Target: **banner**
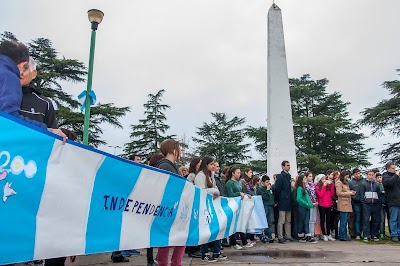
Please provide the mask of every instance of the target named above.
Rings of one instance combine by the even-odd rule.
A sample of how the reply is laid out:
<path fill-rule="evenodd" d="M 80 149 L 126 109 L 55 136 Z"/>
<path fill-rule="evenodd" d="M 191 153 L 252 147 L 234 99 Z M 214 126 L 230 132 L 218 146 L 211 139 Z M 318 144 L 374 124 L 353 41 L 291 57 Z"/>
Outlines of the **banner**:
<path fill-rule="evenodd" d="M 79 255 L 141 248 L 167 246 L 193 246 L 228 237 L 238 230 L 238 220 L 247 223 L 249 216 L 241 217 L 242 202 L 240 198 L 228 198 L 220 197 L 215 200 L 208 194 L 184 179 L 165 171 L 136 163 L 69 141 L 65 145 L 54 135 L 0 111 L 0 187 L 4 189 L 0 204 L 0 264 L 10 263 L 73 255 Z M 251 201 L 246 206 L 246 213 L 251 213 L 255 202 Z M 241 227 L 241 231 L 246 232 L 245 227 Z"/>

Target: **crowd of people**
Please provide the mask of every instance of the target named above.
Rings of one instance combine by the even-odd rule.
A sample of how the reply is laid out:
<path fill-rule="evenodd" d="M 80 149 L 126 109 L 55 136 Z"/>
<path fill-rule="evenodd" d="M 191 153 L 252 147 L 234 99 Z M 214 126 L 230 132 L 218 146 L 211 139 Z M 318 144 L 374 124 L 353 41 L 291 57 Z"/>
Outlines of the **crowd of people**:
<path fill-rule="evenodd" d="M 196 247 L 173 247 L 171 265 L 181 265 L 184 254 L 210 262 L 227 259 L 220 250 L 230 247 L 237 250 L 252 248 L 258 240 L 264 243 L 278 243 L 283 244 L 287 241 L 298 241 L 302 243 L 316 243 L 320 240 L 325 241 L 348 241 L 352 238 L 377 241 L 389 236 L 393 242 L 398 242 L 400 235 L 400 179 L 394 163 L 388 163 L 383 174 L 376 170 L 367 170 L 365 179 L 361 177 L 361 172 L 358 168 L 351 171 L 330 171 L 314 176 L 314 173 L 306 172 L 294 177 L 290 175 L 290 162 L 282 161 L 282 172 L 272 176 L 272 181 L 268 175 L 253 175 L 253 170 L 248 168 L 243 171 L 237 166 L 225 166 L 222 172 L 219 164 L 211 157 L 196 157 L 192 159 L 188 168 L 184 166 L 177 168 L 176 161 L 180 159 L 180 142 L 170 139 L 160 143 L 160 153 L 154 155 L 148 161 L 149 165 L 184 177 L 189 182 L 217 198 L 221 196 L 228 197 L 250 197 L 260 195 L 263 201 L 268 227 L 261 235 L 239 233 L 231 235 L 228 239 L 219 240 Z M 29 51 L 24 45 L 13 41 L 5 41 L 0 44 L 0 110 L 61 136 L 65 142 L 66 137 L 76 140 L 76 134 L 68 130 L 58 128 L 53 105 L 31 81 L 36 77 L 36 65 L 33 59 L 29 57 Z M 170 247 L 159 247 L 157 257 L 153 258 L 153 248 L 147 249 L 148 266 L 168 266 Z M 111 256 L 112 262 L 126 262 L 128 256 L 141 253 L 136 250 L 114 251 Z M 46 265 L 60 266 L 65 264 L 66 257 L 46 260 Z M 140 154 L 130 155 L 130 160 L 141 163 Z M 44 261 L 31 261 L 29 265 L 42 265 Z M 386 231 L 386 219 L 390 225 Z"/>

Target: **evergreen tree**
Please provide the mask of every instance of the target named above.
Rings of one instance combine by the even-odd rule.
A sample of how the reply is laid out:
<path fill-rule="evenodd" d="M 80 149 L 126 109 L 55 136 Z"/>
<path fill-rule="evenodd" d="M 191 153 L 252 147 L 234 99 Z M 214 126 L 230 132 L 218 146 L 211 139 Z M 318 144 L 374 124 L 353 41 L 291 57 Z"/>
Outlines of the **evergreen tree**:
<path fill-rule="evenodd" d="M 371 149 L 365 149 L 362 141 L 366 138 L 363 134 L 357 132 L 357 127 L 348 116 L 347 107 L 349 103 L 343 102 L 341 98 L 341 94 L 337 92 L 330 94 L 325 91 L 328 84 L 328 79 L 312 80 L 308 74 L 298 79 L 290 79 L 290 88 L 293 118 L 295 139 L 297 150 L 297 156 L 298 164 L 300 169 L 307 168 L 315 173 L 319 173 L 329 169 L 344 168 L 349 168 L 359 166 L 366 166 L 370 165 L 367 159 L 367 154 Z"/>
<path fill-rule="evenodd" d="M 36 78 L 33 82 L 35 86 L 43 92 L 43 94 L 51 99 L 55 105 L 56 111 L 56 115 L 59 127 L 63 127 L 77 132 L 77 141 L 82 141 L 83 137 L 83 132 L 84 116 L 79 109 L 80 103 L 71 95 L 64 91 L 60 83 L 62 81 L 74 83 L 83 83 L 87 74 L 85 65 L 80 61 L 72 59 L 60 58 L 57 51 L 49 39 L 41 38 L 37 38 L 27 44 L 32 58 L 36 61 L 38 74 Z M 101 126 L 105 123 L 122 129 L 119 119 L 127 113 L 131 109 L 128 107 L 117 107 L 111 104 L 99 104 L 91 108 L 91 112 L 89 132 L 89 146 L 97 147 L 101 144 L 107 144 L 101 137 L 102 131 Z M 4 32 L 0 35 L 1 41 L 8 40 L 18 40 L 14 34 L 10 32 Z"/>
<path fill-rule="evenodd" d="M 245 123 L 245 118 L 240 118 L 236 116 L 229 121 L 225 113 L 210 113 L 215 120 L 207 124 L 204 122 L 202 126 L 197 128 L 199 130 L 195 133 L 200 137 L 193 137 L 193 141 L 197 144 L 197 152 L 202 156 L 211 156 L 223 166 L 241 162 L 249 158 L 246 154 L 248 153 L 250 144 L 243 144 L 245 133 L 245 129 L 236 129 Z"/>
<path fill-rule="evenodd" d="M 246 135 L 254 141 L 254 147 L 257 152 L 261 155 L 263 159 L 261 160 L 251 160 L 249 163 L 249 167 L 255 171 L 256 172 L 262 173 L 267 172 L 267 128 L 265 127 L 258 127 L 256 128 L 251 126 L 246 129 Z"/>
<path fill-rule="evenodd" d="M 361 125 L 372 127 L 372 135 L 377 137 L 385 134 L 383 133 L 388 133 L 396 138 L 400 136 L 400 96 L 400 80 L 385 81 L 382 86 L 389 91 L 391 98 L 380 101 L 375 107 L 367 108 L 362 112 L 363 118 L 359 121 Z M 393 143 L 387 143 L 385 148 L 377 154 L 381 156 L 383 161 L 392 161 L 398 165 L 400 165 L 400 142 Z M 400 74 L 400 69 L 395 70 Z"/>
<path fill-rule="evenodd" d="M 145 110 L 144 112 L 145 118 L 140 120 L 137 125 L 131 125 L 132 132 L 130 133 L 131 142 L 125 144 L 124 152 L 127 154 L 138 153 L 146 159 L 158 151 L 160 142 L 166 139 L 175 138 L 175 136 L 164 135 L 170 127 L 165 123 L 167 119 L 164 113 L 171 106 L 161 103 L 161 99 L 165 91 L 163 88 L 155 94 L 148 94 L 149 100 L 143 105 Z"/>

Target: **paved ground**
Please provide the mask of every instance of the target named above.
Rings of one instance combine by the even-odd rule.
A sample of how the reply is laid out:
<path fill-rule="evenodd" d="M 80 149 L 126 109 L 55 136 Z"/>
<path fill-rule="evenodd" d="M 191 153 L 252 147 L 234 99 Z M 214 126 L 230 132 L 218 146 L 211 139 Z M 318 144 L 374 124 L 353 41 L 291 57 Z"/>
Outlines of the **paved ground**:
<path fill-rule="evenodd" d="M 324 265 L 329 264 L 358 265 L 368 263 L 368 265 L 400 265 L 400 245 L 385 244 L 365 243 L 355 241 L 347 242 L 321 242 L 314 244 L 293 242 L 282 245 L 277 243 L 271 244 L 266 244 L 258 243 L 253 248 L 243 251 L 237 251 L 226 247 L 223 253 L 228 256 L 227 260 L 211 264 L 213 265 L 267 265 L 280 265 L 284 264 L 299 265 Z M 86 265 L 118 265 L 122 266 L 137 265 L 146 265 L 146 261 L 145 250 L 142 250 L 142 255 L 130 257 L 130 263 L 125 263 L 113 264 L 110 259 L 110 254 L 108 253 L 78 257 L 75 263 L 71 264 L 68 261 L 67 265 L 81 266 Z M 207 265 L 199 259 L 193 259 L 185 255 L 183 261 L 183 265 Z"/>

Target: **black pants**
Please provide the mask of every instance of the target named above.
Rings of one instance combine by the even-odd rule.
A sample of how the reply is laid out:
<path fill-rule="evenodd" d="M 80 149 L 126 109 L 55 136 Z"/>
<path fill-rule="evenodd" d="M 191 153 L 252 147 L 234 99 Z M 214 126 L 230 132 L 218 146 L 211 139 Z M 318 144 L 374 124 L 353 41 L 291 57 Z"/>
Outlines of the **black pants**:
<path fill-rule="evenodd" d="M 148 264 L 149 263 L 154 263 L 153 250 L 153 248 L 147 248 L 147 253 L 146 255 Z"/>
<path fill-rule="evenodd" d="M 45 265 L 48 266 L 63 266 L 65 265 L 66 257 L 60 257 L 62 258 L 58 258 L 46 259 L 45 261 Z"/>
<path fill-rule="evenodd" d="M 378 237 L 380 218 L 380 214 L 381 206 L 378 202 L 378 204 L 365 204 L 361 207 L 363 207 L 364 222 L 364 237 L 369 237 L 370 234 L 372 238 L 373 237 Z M 370 217 L 371 219 L 371 224 L 370 221 Z"/>
<path fill-rule="evenodd" d="M 242 245 L 247 245 L 246 234 L 242 233 L 236 233 L 240 236 L 242 243 Z M 236 238 L 236 234 L 234 234 L 229 237 L 230 241 L 230 244 L 234 246 L 235 245 L 237 244 Z"/>
<path fill-rule="evenodd" d="M 320 223 L 322 234 L 323 235 L 330 235 L 332 228 L 331 229 L 332 223 L 332 214 L 331 207 L 326 208 L 324 207 L 319 206 L 318 209 L 319 209 L 320 217 Z"/>

